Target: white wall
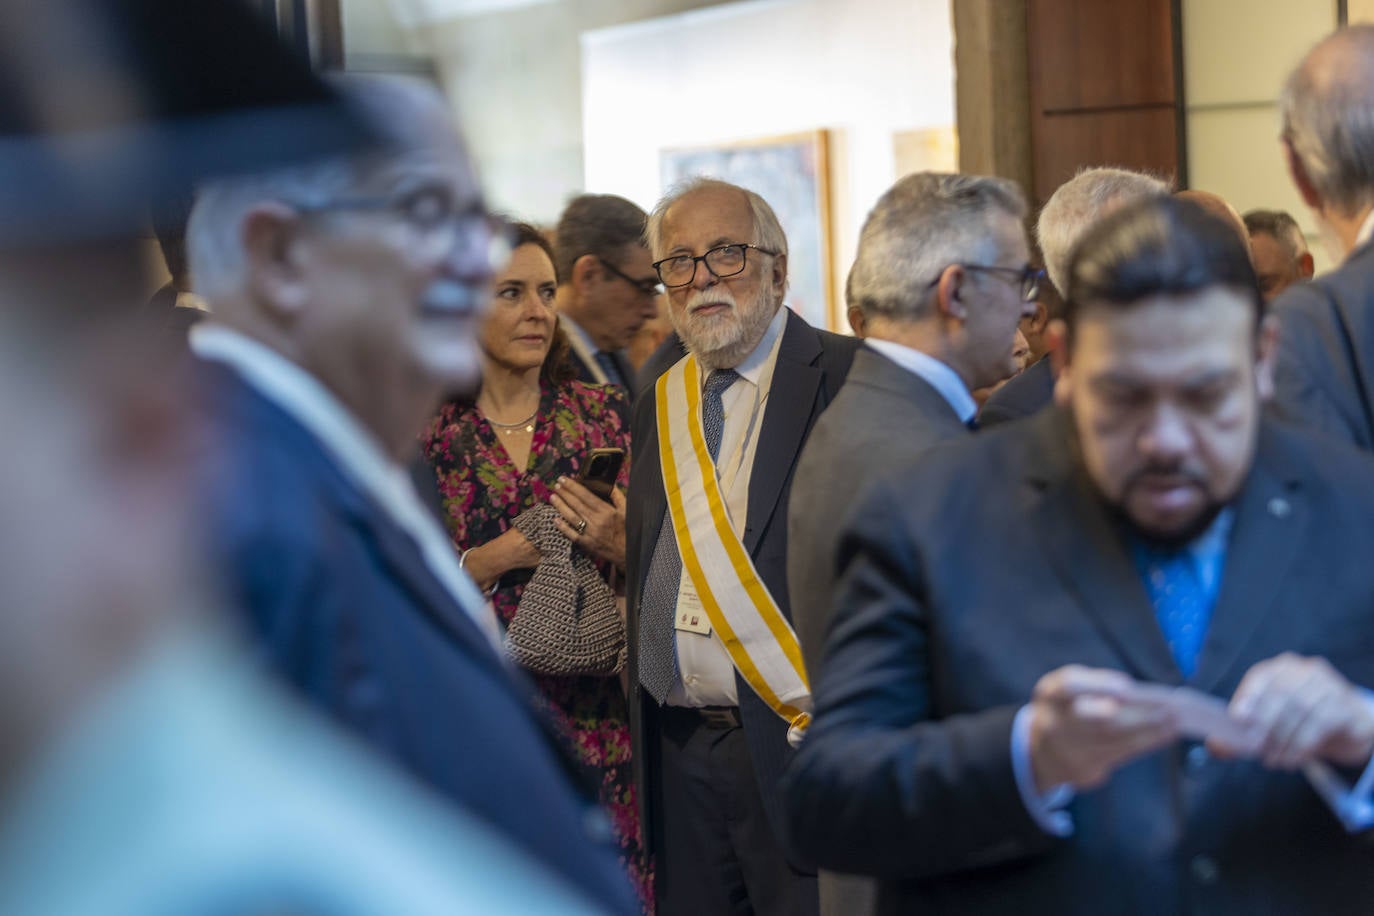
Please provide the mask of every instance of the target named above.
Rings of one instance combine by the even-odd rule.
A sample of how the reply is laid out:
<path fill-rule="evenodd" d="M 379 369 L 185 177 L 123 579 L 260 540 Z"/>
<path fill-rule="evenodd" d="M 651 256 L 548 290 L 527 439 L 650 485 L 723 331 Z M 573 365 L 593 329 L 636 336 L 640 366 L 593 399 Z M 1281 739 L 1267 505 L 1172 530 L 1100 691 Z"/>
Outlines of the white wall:
<path fill-rule="evenodd" d="M 895 179 L 894 134 L 914 128 L 941 127 L 953 124 L 953 37 L 948 0 L 754 0 L 583 33 L 582 42 L 582 109 L 586 190 L 624 195 L 648 209 L 660 195 L 659 154 L 661 150 L 824 129 L 831 130 L 830 175 L 834 302 L 843 303 L 842 291 L 862 220 L 877 198 Z"/>
<path fill-rule="evenodd" d="M 1276 102 L 1284 80 L 1308 49 L 1336 26 L 1336 0 L 1183 0 L 1184 88 L 1186 100 L 1189 186 L 1217 193 L 1242 212 L 1256 208 L 1285 209 L 1293 215 L 1307 235 L 1320 271 L 1330 264 L 1316 237 L 1315 225 L 1288 177 L 1279 144 L 1280 119 Z"/>

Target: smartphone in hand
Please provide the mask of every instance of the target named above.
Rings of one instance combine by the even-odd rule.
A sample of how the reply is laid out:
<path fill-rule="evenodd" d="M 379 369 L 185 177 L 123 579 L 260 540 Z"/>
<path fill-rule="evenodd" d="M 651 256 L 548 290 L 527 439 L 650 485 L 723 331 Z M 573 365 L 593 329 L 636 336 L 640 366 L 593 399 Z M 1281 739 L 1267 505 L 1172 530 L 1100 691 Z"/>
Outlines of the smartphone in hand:
<path fill-rule="evenodd" d="M 589 490 L 607 502 L 613 501 L 611 494 L 619 475 L 625 456 L 625 450 L 618 448 L 596 448 L 587 454 L 576 479 Z"/>

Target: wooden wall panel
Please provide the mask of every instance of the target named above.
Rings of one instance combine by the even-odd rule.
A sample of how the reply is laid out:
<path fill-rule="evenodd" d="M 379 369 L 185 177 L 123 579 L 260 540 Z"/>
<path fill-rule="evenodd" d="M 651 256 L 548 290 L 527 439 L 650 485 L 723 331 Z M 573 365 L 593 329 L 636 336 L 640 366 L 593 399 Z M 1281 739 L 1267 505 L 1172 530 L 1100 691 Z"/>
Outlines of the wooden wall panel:
<path fill-rule="evenodd" d="M 1122 110 L 1045 117 L 1036 147 L 1034 183 L 1037 189 L 1045 189 L 1040 203 L 1082 166 L 1107 164 L 1158 173 L 1165 177 L 1174 177 L 1177 152 L 1176 116 L 1173 108 Z"/>
<path fill-rule="evenodd" d="M 1043 203 L 1059 184 L 1083 166 L 1118 165 L 1182 177 L 1182 88 L 1179 81 L 1177 0 L 1026 0 L 1033 181 L 1031 192 L 1037 206 Z"/>

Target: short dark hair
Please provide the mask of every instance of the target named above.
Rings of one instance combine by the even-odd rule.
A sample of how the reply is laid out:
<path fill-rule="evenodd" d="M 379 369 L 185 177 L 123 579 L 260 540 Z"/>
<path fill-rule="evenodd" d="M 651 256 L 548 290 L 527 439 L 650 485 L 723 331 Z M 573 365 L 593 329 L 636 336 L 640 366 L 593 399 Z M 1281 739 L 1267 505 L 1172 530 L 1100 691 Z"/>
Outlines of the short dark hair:
<path fill-rule="evenodd" d="M 1232 227 L 1193 202 L 1172 197 L 1155 197 L 1134 202 L 1105 217 L 1075 248 L 1070 258 L 1064 318 L 1071 339 L 1084 307 L 1129 307 L 1154 294 L 1184 295 L 1217 285 L 1233 289 L 1252 301 L 1257 328 L 1265 308 L 1248 251 Z"/>
<path fill-rule="evenodd" d="M 554 263 L 560 282 L 571 281 L 573 266 L 580 257 L 589 254 L 612 263 L 619 258 L 623 247 L 632 244 L 643 245 L 647 215 L 640 207 L 625 198 L 613 195 L 584 194 L 573 199 L 564 210 L 557 224 Z"/>
<path fill-rule="evenodd" d="M 1290 258 L 1296 259 L 1308 250 L 1305 238 L 1295 219 L 1286 211 L 1278 210 L 1254 209 L 1244 214 L 1243 218 L 1248 234 L 1264 233 L 1269 235 L 1282 245 Z"/>

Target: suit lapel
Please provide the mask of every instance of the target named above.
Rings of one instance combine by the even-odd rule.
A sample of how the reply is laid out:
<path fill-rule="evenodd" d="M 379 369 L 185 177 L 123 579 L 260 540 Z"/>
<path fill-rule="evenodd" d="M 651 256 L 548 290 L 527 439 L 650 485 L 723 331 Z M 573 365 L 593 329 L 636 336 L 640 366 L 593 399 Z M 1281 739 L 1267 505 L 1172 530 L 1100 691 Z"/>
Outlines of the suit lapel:
<path fill-rule="evenodd" d="M 491 644 L 468 614 L 428 568 L 418 547 L 413 540 L 349 483 L 341 482 L 344 488 L 339 491 L 341 505 L 356 528 L 375 545 L 378 554 L 400 587 L 410 594 L 416 608 L 426 615 L 453 641 L 462 645 L 470 656 L 508 676 L 509 672 Z"/>
<path fill-rule="evenodd" d="M 746 531 L 743 540 L 746 550 L 753 553 L 777 506 L 780 495 L 798 456 L 813 417 L 813 407 L 825 373 L 814 365 L 822 352 L 819 336 L 804 320 L 789 312 L 779 347 L 753 467 L 750 474 Z"/>
<path fill-rule="evenodd" d="M 1042 494 L 1032 511 L 1031 519 L 1036 539 L 1042 544 L 1057 575 L 1127 665 L 1132 675 L 1140 679 L 1178 685 L 1182 681 L 1137 571 L 1122 543 L 1122 538 L 1086 477 L 1078 469 L 1066 416 L 1052 409 L 1027 422 L 1036 423 L 1037 441 L 1029 453 L 1027 481 Z"/>
<path fill-rule="evenodd" d="M 1215 610 L 1200 655 L 1194 683 L 1202 689 L 1213 689 L 1222 684 L 1235 664 L 1244 662 L 1247 643 L 1278 606 L 1283 584 L 1301 548 L 1306 542 L 1311 519 L 1306 500 L 1302 498 L 1297 477 L 1286 469 L 1279 453 L 1269 444 L 1269 436 L 1262 434 L 1254 467 L 1239 498 Z"/>

